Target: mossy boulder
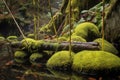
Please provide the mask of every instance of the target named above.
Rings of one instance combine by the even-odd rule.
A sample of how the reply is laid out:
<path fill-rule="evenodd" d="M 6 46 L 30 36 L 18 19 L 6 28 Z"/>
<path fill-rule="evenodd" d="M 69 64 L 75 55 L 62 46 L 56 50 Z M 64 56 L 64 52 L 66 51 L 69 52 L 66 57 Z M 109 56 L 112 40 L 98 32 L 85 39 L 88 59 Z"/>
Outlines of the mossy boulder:
<path fill-rule="evenodd" d="M 99 31 L 96 25 L 92 23 L 88 22 L 83 22 L 85 23 L 81 23 L 75 27 L 77 28 L 74 29 L 74 33 L 72 34 L 79 36 L 80 36 L 88 41 L 91 41 L 99 37 L 100 35 Z"/>
<path fill-rule="evenodd" d="M 71 55 L 69 51 L 60 51 L 58 52 L 57 52 L 48 60 L 46 65 L 47 65 L 48 68 L 55 69 L 61 69 L 66 70 L 64 69 L 69 69 L 72 63 L 73 58 L 74 54 L 75 53 L 71 52 Z"/>
<path fill-rule="evenodd" d="M 78 52 L 74 57 L 73 62 L 72 69 L 77 72 L 87 72 L 91 73 L 95 72 L 97 73 L 98 71 L 98 73 L 103 71 L 110 72 L 120 70 L 120 58 L 117 56 L 111 53 L 103 51 L 80 51 L 82 52 Z"/>
<path fill-rule="evenodd" d="M 18 37 L 16 36 L 8 36 L 7 39 L 7 41 L 12 42 L 17 42 L 18 41 Z"/>
<path fill-rule="evenodd" d="M 33 53 L 30 57 L 29 59 L 32 64 L 35 65 L 39 63 L 41 63 L 43 56 L 42 54 L 38 53 Z"/>
<path fill-rule="evenodd" d="M 14 54 L 14 58 L 15 62 L 20 63 L 25 63 L 28 59 L 28 54 L 23 51 L 16 51 Z"/>
<path fill-rule="evenodd" d="M 102 41 L 103 43 L 103 50 L 109 52 L 116 54 L 118 54 L 118 50 L 109 42 L 106 40 L 102 40 L 102 38 L 97 38 L 99 39 L 95 39 L 94 42 L 98 42 L 100 46 L 100 50 L 102 50 Z"/>
<path fill-rule="evenodd" d="M 74 35 L 72 35 L 71 38 L 72 41 L 77 41 L 82 42 L 86 42 L 86 40 L 80 36 Z M 70 40 L 68 37 L 68 42 Z"/>

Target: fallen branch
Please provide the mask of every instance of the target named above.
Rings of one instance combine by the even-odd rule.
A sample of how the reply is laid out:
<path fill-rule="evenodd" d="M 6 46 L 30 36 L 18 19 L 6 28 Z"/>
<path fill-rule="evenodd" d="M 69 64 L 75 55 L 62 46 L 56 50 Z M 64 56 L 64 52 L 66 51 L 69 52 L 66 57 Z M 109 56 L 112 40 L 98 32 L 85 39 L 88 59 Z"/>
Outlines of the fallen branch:
<path fill-rule="evenodd" d="M 39 51 L 43 50 L 54 51 L 69 50 L 69 42 L 63 42 L 59 43 L 51 42 L 45 42 L 40 45 L 41 46 L 35 47 L 39 50 L 37 51 L 41 50 Z M 82 50 L 99 50 L 99 44 L 94 42 L 72 42 L 71 47 L 72 45 L 71 49 L 72 51 L 77 52 L 81 51 Z M 18 42 L 16 43 L 12 43 L 10 44 L 12 48 L 22 48 L 23 47 L 22 43 Z M 32 51 L 32 47 L 31 45 L 31 49 Z"/>

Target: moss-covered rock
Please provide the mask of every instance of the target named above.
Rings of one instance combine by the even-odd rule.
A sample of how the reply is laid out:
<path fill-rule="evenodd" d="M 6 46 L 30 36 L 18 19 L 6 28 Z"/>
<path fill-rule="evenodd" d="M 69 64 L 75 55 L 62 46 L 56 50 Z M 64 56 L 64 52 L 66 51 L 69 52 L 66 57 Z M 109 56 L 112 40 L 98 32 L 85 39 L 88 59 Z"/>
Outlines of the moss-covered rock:
<path fill-rule="evenodd" d="M 111 53 L 103 51 L 80 51 L 82 52 L 78 52 L 74 57 L 73 62 L 72 69 L 77 72 L 90 72 L 90 73 L 94 72 L 105 71 L 107 72 L 120 70 L 120 58 L 117 56 Z"/>
<path fill-rule="evenodd" d="M 71 38 L 72 41 L 77 41 L 82 42 L 86 42 L 86 40 L 85 39 L 81 37 L 76 35 L 72 35 Z M 70 40 L 68 37 L 68 42 Z"/>
<path fill-rule="evenodd" d="M 102 38 L 97 38 L 99 39 L 95 39 L 94 42 L 98 42 L 100 46 L 100 50 L 102 50 L 102 47 L 104 51 L 110 52 L 116 54 L 118 54 L 118 51 L 112 44 L 105 40 L 102 40 Z M 102 45 L 102 41 L 103 43 L 103 48 Z"/>
<path fill-rule="evenodd" d="M 99 31 L 96 25 L 92 23 L 88 22 L 83 22 L 85 23 L 82 23 L 76 26 L 75 30 L 73 31 L 76 31 L 72 34 L 79 36 L 80 36 L 87 40 L 87 41 L 91 41 L 99 37 L 100 35 Z"/>
<path fill-rule="evenodd" d="M 14 42 L 18 41 L 18 37 L 16 36 L 8 36 L 7 39 L 7 41 L 12 42 Z"/>
<path fill-rule="evenodd" d="M 28 54 L 23 51 L 16 51 L 14 54 L 14 58 L 15 62 L 20 63 L 25 63 L 28 59 Z"/>
<path fill-rule="evenodd" d="M 34 53 L 30 56 L 29 60 L 30 58 L 30 62 L 34 65 L 38 64 L 36 63 L 41 63 L 41 61 L 43 57 L 43 55 L 39 53 Z"/>
<path fill-rule="evenodd" d="M 71 52 L 71 56 L 69 51 L 58 51 L 60 52 L 56 52 L 47 62 L 47 64 L 46 64 L 48 68 L 57 69 L 64 69 L 62 70 L 66 69 L 69 69 L 70 65 L 71 66 L 74 54 L 75 53 Z"/>

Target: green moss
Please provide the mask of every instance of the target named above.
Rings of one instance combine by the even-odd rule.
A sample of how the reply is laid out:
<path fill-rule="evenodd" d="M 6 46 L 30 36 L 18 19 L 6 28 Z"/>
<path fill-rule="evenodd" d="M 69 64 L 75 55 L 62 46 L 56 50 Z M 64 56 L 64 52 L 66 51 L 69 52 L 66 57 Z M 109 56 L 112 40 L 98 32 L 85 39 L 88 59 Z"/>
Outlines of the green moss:
<path fill-rule="evenodd" d="M 100 34 L 98 29 L 96 25 L 92 23 L 88 22 L 83 22 L 85 23 L 82 23 L 76 26 L 75 30 L 73 31 L 76 31 L 72 34 L 79 36 L 80 36 L 87 40 L 87 41 L 91 41 L 98 37 L 99 37 Z"/>
<path fill-rule="evenodd" d="M 39 53 L 34 53 L 29 57 L 31 58 L 29 58 L 31 63 L 34 65 L 37 65 L 35 64 L 40 63 L 43 57 L 43 55 Z"/>
<path fill-rule="evenodd" d="M 27 53 L 26 53 L 23 51 L 16 51 L 14 54 L 14 56 L 15 60 L 14 58 L 15 62 L 20 63 L 25 63 L 27 59 L 27 55 L 28 57 Z"/>
<path fill-rule="evenodd" d="M 4 41 L 6 39 L 4 37 L 0 36 L 0 41 Z"/>
<path fill-rule="evenodd" d="M 78 52 L 74 57 L 73 62 L 72 69 L 77 72 L 83 72 L 81 71 L 86 72 L 92 71 L 90 72 L 95 71 L 109 71 L 116 70 L 120 69 L 120 58 L 117 56 L 111 53 L 103 51 L 80 51 L 82 52 Z"/>
<path fill-rule="evenodd" d="M 87 41 L 83 38 L 79 36 L 74 35 L 74 37 L 72 34 L 71 39 L 73 41 L 77 41 L 81 42 L 85 42 Z M 70 40 L 68 37 L 68 42 Z"/>
<path fill-rule="evenodd" d="M 103 50 L 109 52 L 116 54 L 118 54 L 118 51 L 112 44 L 105 40 L 103 40 L 103 46 L 104 44 L 103 49 Z M 98 42 L 100 46 L 100 50 L 102 50 L 102 38 L 97 38 L 99 39 L 94 40 L 94 42 Z"/>
<path fill-rule="evenodd" d="M 23 46 L 28 47 L 30 45 L 35 44 L 35 40 L 30 38 L 26 38 L 21 41 L 21 42 Z"/>
<path fill-rule="evenodd" d="M 14 42 L 18 41 L 18 40 L 17 36 L 11 36 L 7 37 L 7 40 L 10 42 Z"/>
<path fill-rule="evenodd" d="M 23 47 L 21 48 L 23 49 L 27 49 L 30 53 L 37 52 L 38 51 L 38 47 L 39 47 L 45 42 L 42 40 L 35 40 L 30 38 L 26 38 L 21 41 Z"/>
<path fill-rule="evenodd" d="M 67 38 L 65 37 L 59 37 L 58 40 L 59 42 L 66 41 L 67 41 Z"/>
<path fill-rule="evenodd" d="M 60 51 L 58 52 L 57 52 L 48 60 L 46 65 L 48 66 L 46 67 L 53 68 L 58 68 L 56 69 L 63 68 L 64 69 L 70 67 L 72 63 L 72 61 L 74 54 L 72 51 L 71 55 L 70 57 L 70 52 L 68 51 Z"/>
<path fill-rule="evenodd" d="M 33 34 L 28 34 L 27 37 L 30 38 L 34 39 L 35 37 L 35 35 Z"/>
<path fill-rule="evenodd" d="M 35 45 L 37 47 L 39 47 L 44 43 L 46 42 L 42 40 L 36 40 Z"/>

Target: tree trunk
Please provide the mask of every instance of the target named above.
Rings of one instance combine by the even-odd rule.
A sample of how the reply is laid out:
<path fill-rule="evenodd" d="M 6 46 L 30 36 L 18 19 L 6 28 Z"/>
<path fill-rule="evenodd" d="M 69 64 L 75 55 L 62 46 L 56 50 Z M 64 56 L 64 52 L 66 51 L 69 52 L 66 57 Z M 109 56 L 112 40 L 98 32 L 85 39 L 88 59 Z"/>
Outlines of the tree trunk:
<path fill-rule="evenodd" d="M 112 43 L 113 43 L 113 44 L 117 49 L 120 53 L 120 48 L 119 50 L 120 46 L 120 4 L 119 0 L 111 0 L 111 2 L 109 6 L 109 7 L 106 8 L 105 10 L 106 10 L 105 25 L 105 39 Z"/>

